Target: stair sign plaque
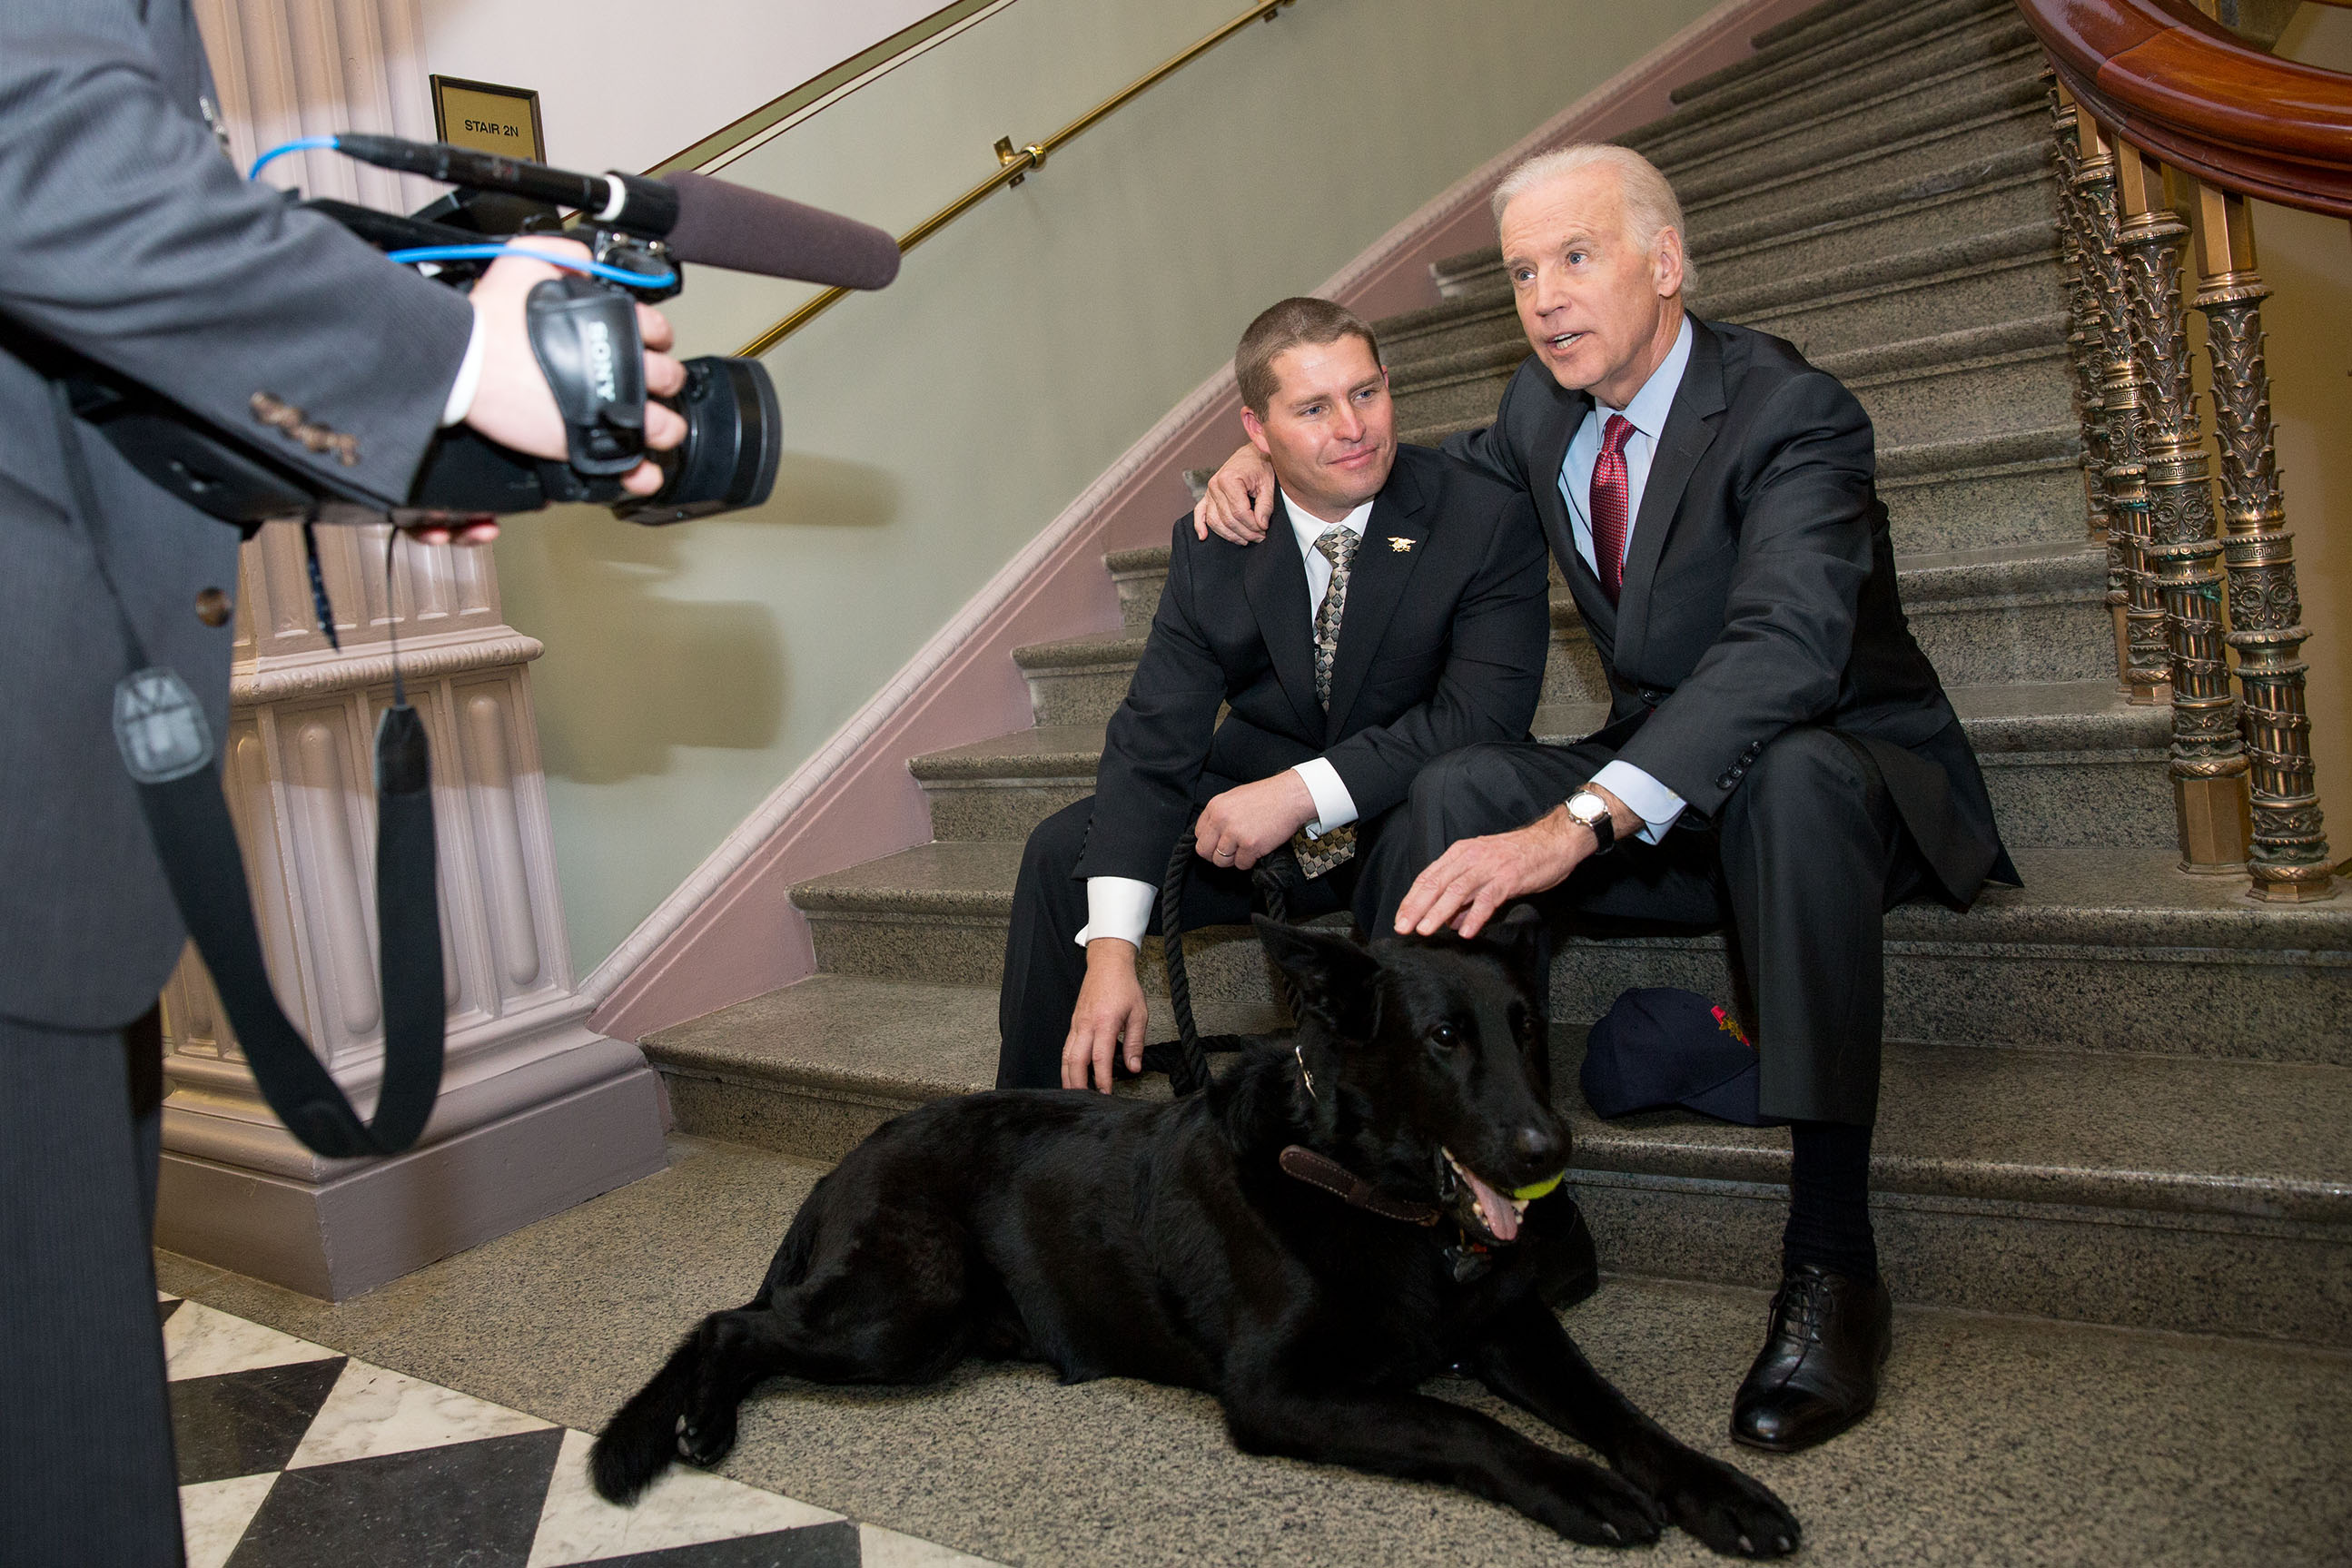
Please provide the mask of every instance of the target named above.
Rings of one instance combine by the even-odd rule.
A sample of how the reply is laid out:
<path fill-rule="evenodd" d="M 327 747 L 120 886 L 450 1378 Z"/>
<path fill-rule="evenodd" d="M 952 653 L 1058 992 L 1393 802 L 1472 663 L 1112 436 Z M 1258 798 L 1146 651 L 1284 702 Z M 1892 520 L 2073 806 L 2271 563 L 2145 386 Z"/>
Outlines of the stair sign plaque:
<path fill-rule="evenodd" d="M 438 75 L 430 77 L 437 140 L 463 147 L 532 162 L 546 161 L 537 90 Z"/>

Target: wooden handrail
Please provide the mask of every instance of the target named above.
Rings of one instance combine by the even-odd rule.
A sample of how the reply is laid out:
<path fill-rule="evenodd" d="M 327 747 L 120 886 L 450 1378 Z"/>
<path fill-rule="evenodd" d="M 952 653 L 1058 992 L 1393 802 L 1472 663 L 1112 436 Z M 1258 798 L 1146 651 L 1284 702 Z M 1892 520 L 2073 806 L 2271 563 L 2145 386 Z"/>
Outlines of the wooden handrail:
<path fill-rule="evenodd" d="M 2284 60 L 2253 49 L 2181 0 L 2015 0 L 2020 10 L 2039 37 L 2064 86 L 2097 120 L 2162 162 L 2228 190 L 2333 216 L 2352 218 L 2352 75 Z"/>

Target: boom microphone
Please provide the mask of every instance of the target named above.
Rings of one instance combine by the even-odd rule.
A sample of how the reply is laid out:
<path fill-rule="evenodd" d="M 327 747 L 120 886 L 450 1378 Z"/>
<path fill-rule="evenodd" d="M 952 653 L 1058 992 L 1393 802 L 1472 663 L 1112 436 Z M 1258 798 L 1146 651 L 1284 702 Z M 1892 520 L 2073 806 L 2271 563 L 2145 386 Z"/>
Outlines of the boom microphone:
<path fill-rule="evenodd" d="M 697 173 L 678 172 L 663 182 L 677 192 L 678 216 L 665 238 L 671 250 L 681 261 L 841 287 L 877 290 L 894 281 L 901 256 L 895 238 L 879 228 L 802 204 Z"/>
<path fill-rule="evenodd" d="M 684 172 L 658 180 L 617 172 L 593 176 L 444 143 L 428 143 L 382 135 L 341 131 L 333 138 L 336 150 L 370 163 L 474 189 L 499 191 L 579 211 L 583 218 L 649 239 L 663 239 L 681 261 L 841 287 L 875 290 L 889 284 L 897 276 L 900 257 L 896 240 L 884 231 L 852 219 L 710 177 Z"/>

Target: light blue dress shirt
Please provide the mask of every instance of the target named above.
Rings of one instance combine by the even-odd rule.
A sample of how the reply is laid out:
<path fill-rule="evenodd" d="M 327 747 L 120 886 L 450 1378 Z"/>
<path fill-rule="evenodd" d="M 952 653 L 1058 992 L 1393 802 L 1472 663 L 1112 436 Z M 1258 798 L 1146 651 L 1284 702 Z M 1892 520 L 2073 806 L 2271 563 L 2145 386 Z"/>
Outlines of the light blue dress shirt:
<path fill-rule="evenodd" d="M 1569 511 L 1574 542 L 1581 559 L 1599 575 L 1588 507 L 1593 473 L 1602 448 L 1607 418 L 1620 413 L 1635 426 L 1623 449 L 1629 484 L 1626 548 L 1629 554 L 1655 450 L 1691 355 L 1694 335 L 1687 314 L 1668 354 L 1622 411 L 1607 409 L 1597 401 L 1569 444 L 1558 482 Z M 1642 769 L 1614 759 L 1597 772 L 1591 784 L 1615 794 L 1646 823 L 1638 837 L 1655 844 L 1687 804 L 1681 797 Z"/>

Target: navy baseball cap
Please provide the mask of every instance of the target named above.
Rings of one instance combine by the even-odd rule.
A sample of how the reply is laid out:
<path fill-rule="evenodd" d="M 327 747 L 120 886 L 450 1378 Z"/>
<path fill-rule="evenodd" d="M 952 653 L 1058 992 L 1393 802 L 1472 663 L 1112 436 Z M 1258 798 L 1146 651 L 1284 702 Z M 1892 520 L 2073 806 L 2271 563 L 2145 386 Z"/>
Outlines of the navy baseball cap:
<path fill-rule="evenodd" d="M 1759 1111 L 1759 1056 L 1733 1015 L 1694 992 L 1670 988 L 1640 988 L 1625 990 L 1591 1031 L 1580 1076 L 1583 1092 L 1594 1113 L 1607 1119 L 1643 1110 L 1677 1104 L 1719 1119 L 1749 1125 L 1769 1124 Z"/>

